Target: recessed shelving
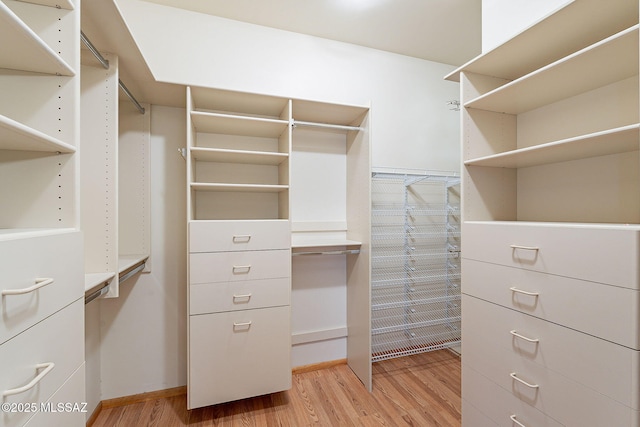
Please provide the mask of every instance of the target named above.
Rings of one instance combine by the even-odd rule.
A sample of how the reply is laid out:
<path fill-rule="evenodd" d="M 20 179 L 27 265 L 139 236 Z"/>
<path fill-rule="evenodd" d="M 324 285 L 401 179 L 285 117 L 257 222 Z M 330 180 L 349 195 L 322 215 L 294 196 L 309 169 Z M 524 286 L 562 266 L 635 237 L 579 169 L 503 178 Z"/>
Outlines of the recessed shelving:
<path fill-rule="evenodd" d="M 191 120 L 197 132 L 202 132 L 219 134 L 266 137 L 277 138 L 286 130 L 289 125 L 289 121 L 285 120 L 257 117 L 196 111 L 191 112 Z"/>
<path fill-rule="evenodd" d="M 621 80 L 638 74 L 638 24 L 628 29 L 522 77 L 465 103 L 465 107 L 511 114 L 518 114 Z"/>
<path fill-rule="evenodd" d="M 583 159 L 591 157 L 635 151 L 639 151 L 640 123 L 618 128 L 579 136 L 488 156 L 466 160 L 465 165 L 511 168 L 521 168 L 558 162 Z"/>
<path fill-rule="evenodd" d="M 0 40 L 4 41 L 3 48 L 0 52 L 0 68 L 67 76 L 75 75 L 74 69 L 57 53 L 52 49 L 4 3 L 0 2 Z"/>
<path fill-rule="evenodd" d="M 75 148 L 68 144 L 39 131 L 31 128 L 4 116 L 0 115 L 0 149 L 7 150 L 15 150 L 36 151 L 51 152 L 70 153 L 75 152 Z"/>
<path fill-rule="evenodd" d="M 191 183 L 191 190 L 201 191 L 222 192 L 245 192 L 268 193 L 275 193 L 284 191 L 288 189 L 289 185 L 279 185 L 257 184 L 245 184 L 213 183 Z"/>

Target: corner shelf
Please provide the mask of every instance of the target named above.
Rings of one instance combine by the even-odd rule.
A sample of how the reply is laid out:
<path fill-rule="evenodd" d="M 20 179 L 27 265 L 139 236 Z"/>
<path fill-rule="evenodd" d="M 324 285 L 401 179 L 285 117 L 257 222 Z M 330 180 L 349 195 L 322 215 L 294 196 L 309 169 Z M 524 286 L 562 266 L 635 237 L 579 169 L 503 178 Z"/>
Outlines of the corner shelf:
<path fill-rule="evenodd" d="M 10 43 L 5 43 L 0 54 L 0 68 L 10 69 L 65 76 L 75 76 L 75 70 L 52 49 L 4 3 L 0 2 L 0 40 L 10 40 Z"/>

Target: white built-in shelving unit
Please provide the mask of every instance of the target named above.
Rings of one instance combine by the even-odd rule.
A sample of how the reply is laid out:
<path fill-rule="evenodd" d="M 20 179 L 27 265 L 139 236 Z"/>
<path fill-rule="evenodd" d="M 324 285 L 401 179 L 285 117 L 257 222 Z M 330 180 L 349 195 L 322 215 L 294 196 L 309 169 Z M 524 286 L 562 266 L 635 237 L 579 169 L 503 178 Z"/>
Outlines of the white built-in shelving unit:
<path fill-rule="evenodd" d="M 339 254 L 354 272 L 351 292 L 365 296 L 354 303 L 353 317 L 365 316 L 354 323 L 353 347 L 365 345 L 358 353 L 369 355 L 368 255 L 360 252 L 368 247 L 369 177 L 368 107 L 356 107 L 190 86 L 187 90 L 187 148 L 183 151 L 187 164 L 189 282 L 188 407 L 193 408 L 287 389 L 291 387 L 291 286 L 292 255 Z M 309 218 L 299 210 L 306 198 L 315 198 L 314 206 L 331 203 L 337 190 L 339 219 L 325 217 L 326 208 L 315 211 L 317 217 Z M 322 160 L 328 149 L 340 158 L 337 170 L 323 167 Z M 301 153 L 307 153 L 319 160 L 310 167 Z M 363 380 L 370 383 L 370 361 Z M 309 181 L 321 184 L 319 188 L 307 188 Z M 224 350 L 217 344 L 222 340 L 229 344 Z M 357 337 L 364 331 L 363 341 Z"/>
<path fill-rule="evenodd" d="M 502 45 L 462 66 L 446 78 L 461 82 L 463 163 L 462 218 L 462 305 L 463 425 L 606 425 L 637 426 L 640 422 L 640 402 L 636 375 L 639 366 L 638 323 L 640 283 L 638 276 L 638 237 L 640 233 L 640 193 L 638 55 L 638 2 L 634 0 L 603 2 L 588 0 L 570 2 Z"/>
<path fill-rule="evenodd" d="M 3 41 L 0 58 L 0 195 L 4 203 L 0 212 L 1 304 L 0 313 L 0 357 L 4 366 L 0 375 L 0 389 L 5 403 L 27 406 L 35 402 L 84 401 L 82 236 L 79 230 L 79 194 L 78 157 L 80 138 L 79 126 L 80 56 L 78 39 L 79 29 L 79 1 L 62 1 L 54 5 L 46 1 L 23 2 L 4 0 L 0 4 L 0 37 Z M 49 413 L 33 411 L 4 411 L 0 424 L 7 426 L 29 424 L 83 426 L 85 421 L 83 413 Z"/>

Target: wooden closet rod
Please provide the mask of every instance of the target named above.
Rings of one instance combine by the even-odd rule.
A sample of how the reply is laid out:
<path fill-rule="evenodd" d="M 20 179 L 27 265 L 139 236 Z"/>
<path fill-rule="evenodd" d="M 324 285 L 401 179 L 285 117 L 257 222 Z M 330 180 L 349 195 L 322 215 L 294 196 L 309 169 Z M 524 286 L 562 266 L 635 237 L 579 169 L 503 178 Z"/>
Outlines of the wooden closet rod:
<path fill-rule="evenodd" d="M 92 53 L 105 69 L 109 69 L 109 63 L 100 53 L 81 30 L 81 40 L 89 50 Z M 127 96 L 133 103 L 141 114 L 145 114 L 145 110 L 131 93 L 121 80 L 119 78 L 119 86 Z"/>

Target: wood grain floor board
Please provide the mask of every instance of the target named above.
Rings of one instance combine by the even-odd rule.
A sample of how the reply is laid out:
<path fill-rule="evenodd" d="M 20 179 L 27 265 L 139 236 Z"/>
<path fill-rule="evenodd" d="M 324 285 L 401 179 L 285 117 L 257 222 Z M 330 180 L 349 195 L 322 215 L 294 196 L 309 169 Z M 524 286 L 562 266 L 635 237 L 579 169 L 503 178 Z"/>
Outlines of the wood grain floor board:
<path fill-rule="evenodd" d="M 91 427 L 272 427 L 301 427 L 308 426 L 331 427 L 356 426 L 360 427 L 401 426 L 426 427 L 459 427 L 461 422 L 460 375 L 460 358 L 448 350 L 443 350 L 379 362 L 373 365 L 373 391 L 369 393 L 346 364 L 341 364 L 314 371 L 305 371 L 294 374 L 291 390 L 192 410 L 186 410 L 186 394 L 162 398 L 150 398 L 146 401 L 127 405 L 103 408 Z"/>

